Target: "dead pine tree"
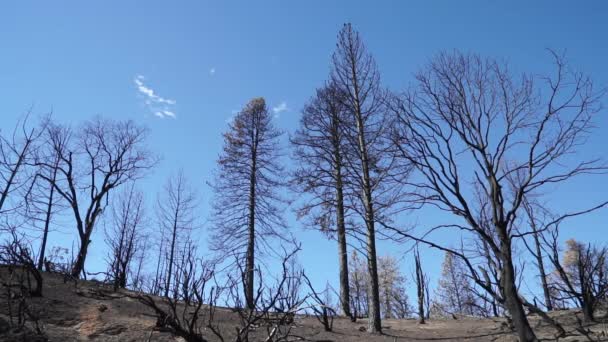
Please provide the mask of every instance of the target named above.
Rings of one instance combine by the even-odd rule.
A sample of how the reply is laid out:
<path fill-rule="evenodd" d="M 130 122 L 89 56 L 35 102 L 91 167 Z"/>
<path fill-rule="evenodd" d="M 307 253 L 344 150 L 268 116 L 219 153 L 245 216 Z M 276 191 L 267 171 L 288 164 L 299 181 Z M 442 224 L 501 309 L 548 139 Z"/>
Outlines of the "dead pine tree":
<path fill-rule="evenodd" d="M 595 312 L 608 295 L 608 247 L 582 243 L 572 239 L 566 241 L 566 248 L 560 261 L 559 250 L 559 230 L 554 227 L 544 240 L 544 248 L 548 252 L 550 261 L 556 269 L 554 281 L 552 285 L 558 294 L 558 301 L 571 301 L 581 308 L 586 323 L 596 322 Z"/>
<path fill-rule="evenodd" d="M 356 250 L 352 250 L 349 262 L 350 266 L 350 274 L 349 283 L 351 298 L 351 307 L 353 311 L 353 316 L 356 318 L 368 317 L 369 313 L 368 306 L 369 302 L 368 298 L 369 292 L 369 281 L 368 279 L 369 275 L 367 269 L 367 264 L 359 256 Z"/>
<path fill-rule="evenodd" d="M 340 89 L 330 82 L 316 91 L 316 95 L 307 103 L 303 110 L 299 128 L 290 139 L 292 145 L 294 149 L 293 158 L 297 163 L 297 168 L 293 173 L 291 182 L 296 193 L 303 193 L 309 196 L 305 202 L 297 209 L 297 218 L 305 217 L 309 219 L 309 224 L 313 227 L 320 230 L 338 241 L 340 297 L 340 305 L 343 313 L 354 321 L 356 317 L 351 313 L 350 302 L 348 257 L 347 244 L 347 207 L 345 201 L 348 181 L 345 162 L 346 142 L 343 130 L 345 110 Z"/>
<path fill-rule="evenodd" d="M 114 202 L 112 208 L 112 215 L 110 227 L 105 229 L 105 238 L 106 244 L 109 250 L 107 259 L 108 269 L 107 274 L 112 282 L 114 291 L 127 286 L 128 277 L 132 270 L 132 264 L 136 255 L 142 253 L 143 226 L 145 223 L 144 200 L 143 193 L 135 189 L 135 185 L 133 183 L 120 194 Z"/>
<path fill-rule="evenodd" d="M 253 310 L 255 299 L 254 280 L 256 267 L 255 260 L 260 248 L 268 247 L 267 243 L 269 238 L 282 237 L 282 230 L 285 226 L 281 213 L 281 205 L 285 203 L 278 193 L 279 188 L 284 186 L 284 171 L 279 162 L 280 156 L 279 139 L 282 134 L 272 123 L 272 117 L 263 98 L 253 98 L 230 122 L 228 131 L 224 135 L 224 148 L 219 158 L 215 180 L 212 185 L 215 195 L 213 206 L 213 224 L 210 242 L 212 249 L 225 256 L 229 252 L 245 259 L 244 271 L 242 273 L 246 307 Z"/>
<path fill-rule="evenodd" d="M 400 319 L 405 318 L 409 310 L 408 308 L 407 295 L 405 290 L 406 280 L 400 269 L 398 260 L 389 255 L 379 257 L 378 261 L 381 302 L 382 315 L 385 319 L 392 318 L 396 318 Z"/>
<path fill-rule="evenodd" d="M 474 288 L 466 267 L 461 259 L 449 252 L 446 252 L 442 266 L 441 274 L 435 294 L 436 299 L 433 303 L 433 308 L 439 316 L 447 317 L 448 316 L 457 317 L 456 314 L 473 316 L 479 314 L 478 308 L 483 307 L 477 303 Z"/>
<path fill-rule="evenodd" d="M 162 232 L 160 235 L 164 241 L 159 242 L 165 246 L 161 250 L 164 275 L 160 278 L 164 280 L 163 286 L 164 290 L 164 296 L 169 298 L 171 289 L 173 289 L 173 298 L 176 298 L 179 288 L 177 280 L 175 279 L 176 269 L 178 262 L 178 253 L 190 239 L 190 233 L 195 227 L 195 216 L 197 196 L 191 185 L 187 181 L 183 172 L 180 170 L 177 174 L 169 178 L 162 192 L 159 196 L 157 202 L 158 224 Z"/>
<path fill-rule="evenodd" d="M 540 311 L 521 297 L 517 286 L 518 274 L 514 261 L 514 243 L 533 232 L 514 229 L 517 218 L 524 216 L 522 205 L 525 197 L 531 193 L 540 193 L 549 186 L 570 181 L 578 176 L 606 172 L 606 166 L 598 159 L 585 160 L 580 150 L 592 130 L 592 119 L 599 110 L 599 101 L 603 93 L 595 90 L 589 78 L 570 69 L 561 56 L 554 54 L 555 74 L 547 76 L 535 76 L 527 73 L 517 78 L 500 62 L 470 54 L 455 52 L 439 54 L 416 75 L 417 86 L 402 96 L 394 108 L 398 122 L 395 126 L 394 137 L 395 146 L 404 161 L 414 165 L 422 181 L 410 185 L 416 189 L 416 195 L 411 198 L 422 205 L 431 205 L 460 217 L 464 223 L 452 223 L 433 228 L 462 232 L 485 241 L 493 258 L 500 263 L 499 282 L 499 293 L 495 293 L 509 313 L 520 341 L 539 341 L 529 323 L 524 306 L 535 312 Z M 419 242 L 445 250 L 449 250 L 431 241 L 418 238 Z M 485 281 L 477 278 L 476 283 L 489 291 L 494 291 Z M 487 225 L 479 221 L 479 212 L 487 212 Z M 466 191 L 468 183 L 479 191 Z M 452 250 L 460 257 L 469 258 L 464 254 Z M 513 181 L 515 173 L 523 175 Z M 478 272 L 469 265 L 472 274 Z"/>
<path fill-rule="evenodd" d="M 140 178 L 144 172 L 154 166 L 156 159 L 145 147 L 144 143 L 147 133 L 146 129 L 130 121 L 117 121 L 95 118 L 79 127 L 75 132 L 67 127 L 55 124 L 48 125 L 49 142 L 60 161 L 57 170 L 58 174 L 55 180 L 44 174 L 40 174 L 67 203 L 73 214 L 79 241 L 78 251 L 71 272 L 72 277 L 76 278 L 83 274 L 91 237 L 102 213 L 108 202 L 108 195 L 115 189 L 128 182 Z M 50 168 L 55 166 L 41 161 L 41 165 Z"/>
<path fill-rule="evenodd" d="M 343 133 L 348 146 L 345 158 L 348 176 L 352 181 L 350 193 L 356 194 L 349 207 L 360 216 L 364 223 L 363 233 L 368 264 L 370 298 L 368 331 L 372 333 L 381 333 L 381 315 L 376 243 L 376 222 L 390 220 L 391 210 L 406 198 L 401 192 L 402 187 L 395 179 L 405 179 L 409 173 L 407 165 L 394 163 L 394 159 L 388 139 L 388 135 L 391 124 L 387 115 L 387 91 L 381 86 L 380 75 L 373 57 L 367 50 L 359 35 L 350 24 L 346 24 L 339 33 L 337 46 L 332 58 L 331 75 L 331 83 L 339 89 L 345 112 L 343 128 Z"/>

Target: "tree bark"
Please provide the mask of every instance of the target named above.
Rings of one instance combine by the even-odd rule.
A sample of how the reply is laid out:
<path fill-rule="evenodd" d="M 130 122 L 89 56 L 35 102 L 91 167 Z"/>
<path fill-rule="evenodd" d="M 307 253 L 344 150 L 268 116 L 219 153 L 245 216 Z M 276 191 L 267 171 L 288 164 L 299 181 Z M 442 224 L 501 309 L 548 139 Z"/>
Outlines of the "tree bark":
<path fill-rule="evenodd" d="M 77 253 L 77 258 L 72 269 L 71 276 L 77 279 L 83 272 L 89 245 L 91 241 L 90 240 L 90 232 L 88 232 L 80 239 L 81 243 L 78 254 Z"/>
<path fill-rule="evenodd" d="M 546 271 L 545 270 L 540 241 L 538 233 L 534 227 L 534 231 L 533 236 L 535 245 L 536 253 L 537 263 L 539 270 L 539 275 L 541 279 L 541 285 L 542 285 L 545 302 L 545 306 L 547 311 L 553 311 L 553 307 L 552 300 L 549 289 L 547 281 Z"/>
<path fill-rule="evenodd" d="M 340 299 L 341 306 L 343 313 L 353 321 L 357 318 L 352 315 L 350 305 L 350 295 L 349 280 L 348 259 L 346 238 L 345 215 L 342 174 L 341 171 L 341 159 L 338 146 L 336 146 L 334 154 L 336 159 L 336 168 L 335 172 L 336 176 L 336 200 L 337 204 L 336 208 L 337 230 L 337 235 L 339 251 L 339 255 Z"/>
<path fill-rule="evenodd" d="M 252 115 L 252 135 L 251 147 L 252 149 L 252 164 L 250 177 L 249 198 L 249 225 L 248 230 L 249 234 L 248 239 L 246 257 L 246 262 L 245 297 L 247 307 L 251 310 L 255 310 L 254 295 L 255 258 L 255 219 L 256 183 L 257 161 L 257 132 L 255 120 L 255 115 Z"/>
<path fill-rule="evenodd" d="M 505 305 L 509 312 L 520 342 L 532 342 L 539 341 L 530 326 L 524 310 L 522 301 L 520 300 L 516 285 L 515 271 L 512 260 L 511 251 L 511 245 L 509 239 L 505 236 L 505 240 L 501 235 L 501 255 L 503 266 L 501 273 L 501 286 L 505 301 Z"/>
<path fill-rule="evenodd" d="M 168 297 L 169 293 L 169 289 L 171 284 L 172 273 L 174 258 L 175 247 L 177 236 L 177 222 L 179 213 L 179 209 L 176 209 L 173 224 L 172 241 L 170 249 L 170 254 L 168 262 L 168 268 L 166 284 L 165 293 L 165 297 Z"/>
<path fill-rule="evenodd" d="M 416 278 L 418 306 L 419 324 L 425 324 L 425 310 L 424 306 L 425 300 L 425 286 L 424 281 L 425 281 L 418 250 L 416 248 L 415 255 L 415 266 Z"/>
<path fill-rule="evenodd" d="M 0 197 L 0 212 L 2 209 L 11 187 L 20 168 L 25 158 L 28 149 L 31 142 L 32 141 L 28 139 L 26 143 L 21 151 L 19 155 L 18 160 L 15 166 L 11 171 L 9 178 L 2 193 Z"/>
<path fill-rule="evenodd" d="M 38 270 L 42 270 L 44 262 L 47 241 L 50 224 L 52 214 L 52 210 L 54 194 L 55 189 L 54 184 L 56 180 L 57 172 L 57 165 L 55 165 L 55 169 L 53 171 L 52 183 L 50 185 L 49 196 L 48 200 L 46 213 L 45 218 L 45 223 L 42 240 L 37 268 Z"/>

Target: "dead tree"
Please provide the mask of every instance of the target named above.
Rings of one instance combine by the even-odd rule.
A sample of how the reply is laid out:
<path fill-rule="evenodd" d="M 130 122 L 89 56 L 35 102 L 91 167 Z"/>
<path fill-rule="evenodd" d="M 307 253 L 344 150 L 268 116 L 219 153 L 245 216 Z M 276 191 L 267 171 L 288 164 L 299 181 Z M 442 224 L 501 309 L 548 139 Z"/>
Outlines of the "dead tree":
<path fill-rule="evenodd" d="M 310 306 L 315 316 L 319 322 L 323 325 L 324 331 L 333 331 L 333 323 L 335 312 L 328 302 L 324 297 L 328 297 L 327 296 L 329 292 L 329 287 L 326 287 L 324 291 L 320 293 L 315 290 L 309 278 L 303 273 L 304 280 L 305 280 L 308 287 L 310 294 L 310 298 L 314 301 Z"/>
<path fill-rule="evenodd" d="M 255 309 L 250 309 L 243 305 L 239 279 L 227 278 L 225 283 L 220 284 L 215 276 L 215 265 L 204 263 L 199 260 L 197 266 L 184 268 L 184 277 L 180 277 L 179 282 L 189 278 L 189 295 L 185 297 L 182 292 L 177 298 L 163 298 L 159 300 L 146 294 L 130 295 L 153 310 L 157 318 L 157 326 L 170 329 L 175 335 L 183 337 L 187 342 L 199 342 L 211 340 L 242 342 L 251 341 L 285 341 L 292 336 L 291 331 L 295 314 L 301 309 L 307 297 L 299 295 L 299 286 L 301 279 L 301 273 L 290 269 L 291 261 L 299 247 L 292 252 L 286 253 L 281 260 L 282 269 L 274 284 L 263 284 L 260 269 L 256 267 L 258 285 L 254 297 Z M 229 321 L 233 324 L 219 324 L 216 315 L 218 302 L 223 296 L 233 309 L 231 313 L 226 309 L 219 309 L 236 316 Z"/>
<path fill-rule="evenodd" d="M 36 141 L 41 135 L 45 128 L 47 121 L 44 119 L 40 126 L 32 128 L 28 127 L 29 112 L 15 127 L 10 137 L 0 134 L 0 214 L 6 213 L 10 210 L 6 206 L 9 195 L 20 188 L 26 185 L 27 181 L 31 176 L 25 173 L 24 169 L 27 165 L 32 163 L 35 155 Z"/>
<path fill-rule="evenodd" d="M 547 311 L 553 311 L 553 301 L 550 288 L 548 282 L 548 277 L 545 265 L 545 261 L 544 252 L 542 246 L 542 241 L 543 227 L 539 227 L 539 219 L 537 215 L 545 216 L 547 210 L 538 203 L 532 202 L 529 198 L 525 198 L 522 204 L 525 211 L 528 223 L 532 233 L 533 246 L 530 246 L 524 238 L 523 241 L 526 247 L 536 260 L 536 265 L 538 269 L 542 287 L 545 307 Z"/>
<path fill-rule="evenodd" d="M 205 332 L 208 328 L 223 341 L 224 340 L 217 326 L 213 325 L 213 319 L 220 290 L 217 286 L 213 286 L 214 274 L 214 268 L 206 264 L 199 262 L 198 268 L 192 270 L 188 276 L 193 280 L 190 284 L 192 296 L 184 298 L 176 298 L 166 297 L 160 300 L 146 294 L 129 295 L 154 311 L 157 319 L 157 326 L 163 328 L 169 328 L 175 335 L 183 338 L 188 342 L 201 342 L 208 341 L 208 337 Z"/>
<path fill-rule="evenodd" d="M 59 162 L 59 157 L 52 148 L 52 144 L 48 138 L 48 129 L 43 134 L 44 139 L 41 145 L 37 150 L 34 163 L 38 166 L 31 184 L 24 195 L 25 203 L 25 208 L 23 216 L 29 220 L 33 226 L 40 227 L 42 231 L 37 267 L 42 271 L 46 255 L 47 243 L 54 217 L 64 209 L 61 197 L 57 196 L 54 185 L 57 181 Z M 39 175 L 44 175 L 44 178 Z"/>
<path fill-rule="evenodd" d="M 608 294 L 608 247 L 598 247 L 591 244 L 586 245 L 572 239 L 565 242 L 568 247 L 563 254 L 563 258 L 560 262 L 558 239 L 559 235 L 559 229 L 552 229 L 549 237 L 545 238 L 545 249 L 548 253 L 551 262 L 555 268 L 557 276 L 553 285 L 559 294 L 558 301 L 572 301 L 582 310 L 585 322 L 594 322 L 596 310 Z"/>
<path fill-rule="evenodd" d="M 381 309 L 383 318 L 405 318 L 409 310 L 408 311 L 407 295 L 405 290 L 406 282 L 405 277 L 401 271 L 397 259 L 389 255 L 378 257 L 379 278 L 381 301 Z"/>
<path fill-rule="evenodd" d="M 53 179 L 43 174 L 39 176 L 48 181 L 68 204 L 73 214 L 80 245 L 71 273 L 72 277 L 79 277 L 83 272 L 91 238 L 100 216 L 107 204 L 109 193 L 123 184 L 137 179 L 157 161 L 143 145 L 148 131 L 131 121 L 114 121 L 97 118 L 82 125 L 75 134 L 70 128 L 57 125 L 49 125 L 48 133 L 54 152 L 59 156 L 58 177 L 53 183 Z M 43 166 L 50 167 L 54 166 L 42 162 Z"/>
<path fill-rule="evenodd" d="M 376 244 L 376 222 L 389 220 L 392 215 L 391 209 L 399 202 L 404 200 L 400 183 L 395 182 L 396 178 L 406 179 L 409 169 L 403 162 L 398 170 L 393 158 L 388 140 L 388 133 L 391 125 L 386 114 L 386 106 L 387 92 L 380 85 L 380 75 L 373 57 L 367 50 L 359 34 L 347 23 L 338 34 L 337 48 L 332 57 L 331 82 L 340 92 L 345 112 L 343 128 L 343 134 L 349 147 L 344 159 L 347 167 L 348 178 L 353 181 L 351 193 L 356 195 L 349 207 L 361 217 L 365 225 L 364 232 L 370 284 L 370 315 L 368 331 L 374 333 L 381 333 L 381 317 Z"/>
<path fill-rule="evenodd" d="M 446 251 L 442 266 L 441 277 L 439 280 L 435 295 L 437 299 L 434 303 L 439 315 L 443 316 L 454 315 L 467 315 L 472 316 L 478 314 L 480 305 L 477 303 L 477 299 L 473 290 L 473 285 L 468 275 L 468 271 L 461 259 Z"/>
<path fill-rule="evenodd" d="M 265 333 L 260 337 L 259 333 L 255 333 L 255 340 L 272 341 L 286 340 L 292 335 L 291 331 L 295 315 L 300 311 L 308 296 L 301 297 L 298 291 L 294 291 L 294 286 L 299 287 L 304 272 L 294 272 L 290 269 L 291 261 L 301 247 L 297 244 L 291 252 L 283 248 L 281 259 L 281 272 L 273 283 L 264 283 L 260 267 L 255 268 L 257 282 L 256 291 L 254 297 L 254 308 L 249 308 L 246 301 L 243 303 L 237 280 L 229 281 L 228 292 L 232 305 L 239 317 L 239 326 L 235 327 L 236 333 L 235 342 L 244 342 L 249 341 L 259 325 L 266 325 Z M 289 303 L 280 310 L 276 310 L 280 302 Z"/>
<path fill-rule="evenodd" d="M 126 288 L 129 275 L 132 269 L 132 263 L 136 255 L 143 252 L 141 243 L 143 234 L 142 230 L 145 218 L 143 193 L 135 189 L 134 184 L 131 184 L 129 188 L 120 193 L 112 208 L 112 220 L 110 224 L 110 228 L 105 230 L 105 239 L 107 247 L 109 248 L 107 261 L 108 265 L 107 275 L 108 275 L 115 291 L 121 288 Z"/>
<path fill-rule="evenodd" d="M 279 138 L 283 134 L 272 125 L 272 117 L 263 98 L 255 98 L 248 103 L 242 111 L 237 114 L 229 125 L 229 130 L 224 135 L 224 149 L 218 160 L 218 167 L 213 187 L 215 194 L 213 206 L 213 233 L 210 241 L 213 250 L 224 256 L 230 253 L 236 252 L 245 256 L 246 272 L 242 275 L 247 306 L 252 310 L 254 305 L 254 294 L 255 260 L 260 248 L 267 247 L 268 239 L 275 237 L 282 237 L 282 230 L 285 226 L 280 209 L 285 202 L 277 192 L 284 184 L 284 171 L 279 162 L 280 157 Z"/>
<path fill-rule="evenodd" d="M 179 286 L 175 280 L 172 280 L 177 262 L 177 254 L 187 242 L 189 240 L 191 231 L 195 228 L 196 222 L 195 214 L 197 203 L 197 196 L 191 185 L 187 181 L 183 172 L 181 170 L 177 175 L 170 178 L 164 188 L 162 195 L 159 195 L 157 202 L 158 223 L 162 231 L 161 238 L 164 240 L 159 243 L 165 244 L 162 263 L 165 265 L 164 272 L 164 296 L 169 298 L 169 294 L 172 288 L 174 298 L 177 294 Z"/>
<path fill-rule="evenodd" d="M 296 193 L 304 193 L 309 195 L 308 200 L 298 208 L 297 213 L 298 218 L 305 217 L 309 218 L 311 226 L 322 231 L 332 238 L 336 238 L 338 243 L 340 296 L 340 303 L 343 314 L 355 319 L 351 313 L 349 287 L 349 274 L 347 244 L 347 207 L 345 203 L 346 192 L 349 187 L 344 185 L 350 181 L 346 177 L 345 165 L 346 141 L 343 130 L 345 110 L 340 89 L 330 83 L 319 89 L 303 110 L 299 128 L 290 140 L 294 150 L 293 157 L 299 165 L 293 174 L 292 183 Z"/>
<path fill-rule="evenodd" d="M 356 318 L 368 317 L 369 313 L 368 307 L 369 301 L 368 299 L 369 295 L 369 274 L 367 269 L 367 265 L 359 256 L 356 250 L 352 250 L 351 256 L 349 264 L 351 265 L 350 270 L 351 270 L 350 281 L 351 305 L 353 312 L 353 316 Z"/>
<path fill-rule="evenodd" d="M 595 91 L 590 79 L 567 68 L 561 56 L 555 55 L 556 71 L 555 76 L 538 79 L 548 87 L 544 92 L 535 87 L 534 76 L 525 75 L 518 79 L 511 74 L 505 66 L 493 60 L 456 52 L 441 54 L 417 75 L 417 87 L 403 96 L 394 108 L 398 122 L 394 134 L 395 146 L 404 162 L 414 165 L 423 181 L 407 184 L 416 189 L 415 201 L 422 205 L 432 205 L 461 217 L 465 223 L 443 225 L 434 229 L 448 228 L 472 234 L 486 242 L 494 258 L 501 261 L 500 292 L 521 341 L 538 341 L 525 315 L 524 303 L 517 289 L 517 275 L 513 257 L 513 241 L 533 233 L 514 230 L 516 218 L 523 215 L 522 202 L 529 193 L 542 191 L 547 185 L 566 182 L 575 177 L 605 171 L 606 167 L 598 160 L 582 160 L 576 150 L 581 147 L 592 126 L 592 117 L 599 111 L 598 100 L 603 94 Z M 489 211 L 491 236 L 482 226 L 476 217 L 481 210 Z M 476 195 L 481 195 L 488 207 L 483 209 L 477 205 Z M 510 180 L 516 172 L 525 175 L 514 184 Z M 479 191 L 466 191 L 465 184 L 473 183 Z M 578 161 L 572 161 L 572 156 L 577 156 Z"/>
<path fill-rule="evenodd" d="M 423 271 L 419 253 L 417 247 L 414 254 L 415 260 L 415 274 L 417 294 L 419 324 L 426 324 L 425 320 L 427 316 L 426 312 L 426 308 L 428 292 L 427 277 Z"/>

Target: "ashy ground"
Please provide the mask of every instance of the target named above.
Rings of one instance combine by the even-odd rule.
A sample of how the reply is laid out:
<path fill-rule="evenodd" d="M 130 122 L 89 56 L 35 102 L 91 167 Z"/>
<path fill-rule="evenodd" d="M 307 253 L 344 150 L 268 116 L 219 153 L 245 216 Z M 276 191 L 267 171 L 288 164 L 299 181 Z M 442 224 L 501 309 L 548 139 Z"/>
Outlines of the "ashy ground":
<path fill-rule="evenodd" d="M 32 306 L 40 312 L 40 322 L 49 341 L 184 341 L 168 332 L 155 328 L 156 319 L 150 310 L 136 300 L 124 295 L 125 293 L 113 293 L 107 288 L 97 283 L 81 281 L 76 288 L 72 282 L 64 283 L 62 276 L 46 274 L 42 298 L 32 298 Z M 295 318 L 292 330 L 295 340 L 312 341 L 490 341 L 518 341 L 503 319 L 477 319 L 467 318 L 443 320 L 430 320 L 425 325 L 418 324 L 416 320 L 383 320 L 384 335 L 370 335 L 364 331 L 367 323 L 364 319 L 354 323 L 344 318 L 336 318 L 333 332 L 324 332 L 321 326 L 314 317 L 299 316 Z M 608 323 L 599 323 L 585 326 L 583 331 L 577 323 L 577 316 L 581 317 L 577 311 L 563 311 L 550 314 L 568 329 L 568 337 L 556 339 L 553 335 L 554 330 L 534 316 L 530 317 L 531 323 L 541 339 L 547 341 L 608 341 Z M 7 324 L 7 305 L 5 294 L 0 294 L 0 341 L 37 341 L 36 337 L 29 333 L 11 331 Z M 237 317 L 229 310 L 220 310 L 216 315 L 221 327 L 227 331 L 233 331 L 238 321 Z M 214 341 L 213 335 L 209 333 L 209 340 Z"/>

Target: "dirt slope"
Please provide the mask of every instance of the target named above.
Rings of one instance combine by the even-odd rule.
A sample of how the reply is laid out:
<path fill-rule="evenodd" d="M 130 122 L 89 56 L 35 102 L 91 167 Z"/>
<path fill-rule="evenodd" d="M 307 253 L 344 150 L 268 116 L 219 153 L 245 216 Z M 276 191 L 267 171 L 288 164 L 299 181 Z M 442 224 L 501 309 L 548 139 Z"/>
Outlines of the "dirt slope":
<path fill-rule="evenodd" d="M 126 296 L 124 292 L 112 293 L 108 288 L 93 282 L 80 282 L 76 288 L 73 283 L 64 284 L 62 277 L 55 275 L 45 274 L 45 284 L 42 298 L 33 299 L 33 307 L 40 311 L 42 325 L 49 341 L 184 341 L 169 333 L 155 328 L 156 319 L 149 310 L 137 301 Z M 373 336 L 361 331 L 366 325 L 365 320 L 353 323 L 343 318 L 337 318 L 334 324 L 334 332 L 325 332 L 315 318 L 302 316 L 296 317 L 292 332 L 308 341 L 517 341 L 502 319 L 476 319 L 464 318 L 457 320 L 430 320 L 427 324 L 421 325 L 414 320 L 385 320 L 383 324 L 385 334 L 381 336 Z M 0 341 L 36 341 L 35 337 L 22 333 L 10 332 L 7 326 L 7 310 L 6 299 L 0 293 Z M 568 337 L 559 339 L 559 341 L 590 341 L 576 330 L 576 311 L 564 311 L 551 314 L 565 325 L 569 333 Z M 585 328 L 593 332 L 590 337 L 594 341 L 608 341 L 608 323 L 599 323 Z M 556 340 L 553 336 L 554 330 L 544 324 L 536 317 L 531 317 L 531 321 L 539 336 L 545 340 Z M 233 331 L 237 321 L 235 315 L 227 310 L 217 315 L 222 327 L 228 332 Z M 214 341 L 211 333 L 209 340 Z"/>

